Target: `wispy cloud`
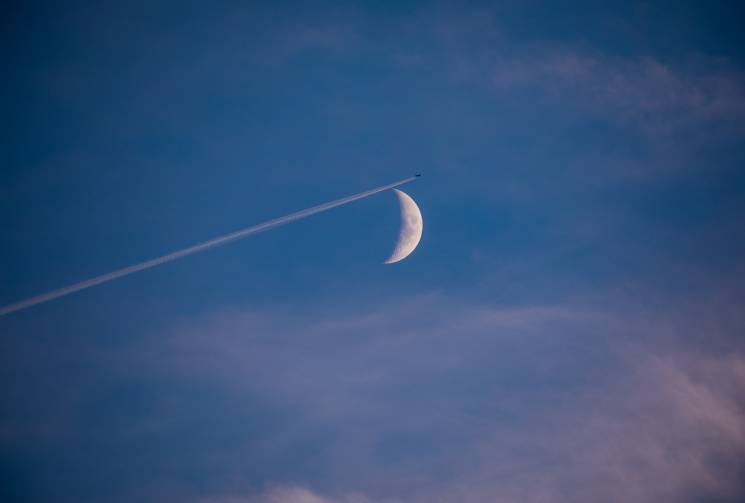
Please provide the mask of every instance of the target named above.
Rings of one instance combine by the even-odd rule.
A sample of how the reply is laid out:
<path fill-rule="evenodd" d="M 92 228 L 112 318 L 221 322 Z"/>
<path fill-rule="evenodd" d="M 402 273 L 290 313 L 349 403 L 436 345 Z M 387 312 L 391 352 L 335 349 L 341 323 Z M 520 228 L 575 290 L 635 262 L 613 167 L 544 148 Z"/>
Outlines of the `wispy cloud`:
<path fill-rule="evenodd" d="M 693 304 L 689 315 L 677 312 L 613 311 L 575 306 L 470 306 L 454 299 L 436 295 L 335 318 L 332 324 L 307 312 L 289 323 L 281 313 L 225 311 L 201 320 L 189 320 L 160 335 L 163 349 L 149 351 L 160 374 L 230 390 L 237 404 L 255 395 L 293 411 L 293 422 L 265 433 L 272 441 L 260 448 L 270 459 L 305 438 L 320 446 L 314 462 L 318 479 L 273 478 L 274 489 L 237 491 L 246 499 L 207 500 L 291 503 L 381 501 L 542 501 L 546 502 L 635 501 L 695 501 L 705 496 L 720 502 L 734 500 L 742 490 L 738 476 L 745 458 L 745 406 L 738 391 L 745 383 L 745 352 L 740 348 L 727 354 L 700 351 L 694 331 L 710 330 L 712 340 L 731 340 L 741 324 L 687 324 L 685 318 L 705 319 L 704 313 L 718 310 L 715 305 Z"/>
<path fill-rule="evenodd" d="M 626 355 L 629 365 L 606 386 L 585 390 L 530 419 L 522 428 L 509 431 L 496 429 L 480 448 L 476 461 L 466 463 L 476 476 L 453 487 L 448 502 L 464 497 L 468 501 L 505 501 L 522 500 L 551 502 L 630 501 L 697 501 L 705 497 L 717 501 L 735 501 L 743 489 L 738 475 L 745 452 L 745 426 L 743 422 L 743 405 L 731 387 L 742 385 L 744 359 L 740 356 L 721 360 L 695 357 L 680 354 L 660 356 L 634 351 Z M 704 377 L 698 374 L 703 366 L 712 373 Z"/>
<path fill-rule="evenodd" d="M 497 88 L 529 87 L 557 100 L 566 100 L 572 105 L 592 114 L 609 114 L 621 121 L 635 126 L 650 137 L 661 140 L 666 136 L 700 127 L 704 123 L 740 132 L 745 128 L 745 82 L 742 75 L 718 61 L 710 60 L 698 65 L 690 64 L 683 67 L 666 64 L 653 57 L 625 59 L 578 49 L 552 50 L 526 52 L 520 57 L 495 62 L 492 81 Z"/>
<path fill-rule="evenodd" d="M 305 488 L 294 486 L 279 486 L 267 490 L 257 495 L 251 496 L 231 496 L 204 500 L 200 503 L 373 503 L 368 499 L 361 495 L 346 495 L 338 497 L 325 497 Z"/>

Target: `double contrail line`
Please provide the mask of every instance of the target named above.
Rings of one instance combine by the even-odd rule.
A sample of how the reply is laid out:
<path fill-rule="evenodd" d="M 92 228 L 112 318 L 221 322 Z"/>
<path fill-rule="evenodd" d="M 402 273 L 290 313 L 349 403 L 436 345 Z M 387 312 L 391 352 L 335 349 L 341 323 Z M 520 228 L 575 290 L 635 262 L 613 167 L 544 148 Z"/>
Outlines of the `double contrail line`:
<path fill-rule="evenodd" d="M 281 217 L 227 234 L 165 255 L 136 264 L 111 272 L 59 289 L 5 306 L 0 308 L 0 317 L 39 304 L 128 275 L 166 263 L 190 255 L 205 251 L 303 218 L 352 202 L 407 183 L 416 180 L 416 175 L 408 178 L 366 191 L 309 208 Z"/>

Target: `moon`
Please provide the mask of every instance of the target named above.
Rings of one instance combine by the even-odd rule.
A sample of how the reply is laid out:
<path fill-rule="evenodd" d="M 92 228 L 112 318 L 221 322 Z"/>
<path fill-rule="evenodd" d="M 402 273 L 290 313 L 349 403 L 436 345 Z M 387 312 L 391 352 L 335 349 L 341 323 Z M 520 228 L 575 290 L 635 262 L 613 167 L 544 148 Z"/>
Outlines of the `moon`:
<path fill-rule="evenodd" d="M 401 224 L 399 236 L 394 249 L 391 255 L 383 264 L 390 264 L 401 261 L 412 253 L 420 242 L 423 230 L 423 221 L 421 213 L 417 205 L 409 195 L 398 189 L 392 189 L 398 198 L 401 214 Z"/>

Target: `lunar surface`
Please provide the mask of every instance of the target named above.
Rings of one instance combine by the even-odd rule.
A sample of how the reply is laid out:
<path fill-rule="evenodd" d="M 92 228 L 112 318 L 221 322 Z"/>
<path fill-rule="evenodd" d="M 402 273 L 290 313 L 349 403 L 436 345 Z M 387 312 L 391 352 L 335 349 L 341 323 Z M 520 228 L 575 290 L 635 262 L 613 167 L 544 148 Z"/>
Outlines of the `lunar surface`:
<path fill-rule="evenodd" d="M 411 197 L 405 193 L 397 189 L 393 189 L 398 198 L 401 212 L 401 224 L 400 231 L 396 245 L 391 255 L 384 263 L 389 264 L 401 261 L 412 253 L 420 241 L 423 230 L 423 221 L 421 213 L 417 205 Z"/>

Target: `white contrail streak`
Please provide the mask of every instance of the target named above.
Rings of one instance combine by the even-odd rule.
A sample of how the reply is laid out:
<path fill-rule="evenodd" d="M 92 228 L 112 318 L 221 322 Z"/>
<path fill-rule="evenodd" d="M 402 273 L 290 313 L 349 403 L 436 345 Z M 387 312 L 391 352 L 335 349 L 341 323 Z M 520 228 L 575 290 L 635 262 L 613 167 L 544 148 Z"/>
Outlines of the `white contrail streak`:
<path fill-rule="evenodd" d="M 147 269 L 190 255 L 204 251 L 208 249 L 224 245 L 233 241 L 325 211 L 378 193 L 415 180 L 415 175 L 408 178 L 363 192 L 306 209 L 253 226 L 176 251 L 163 256 L 142 262 L 56 290 L 9 305 L 0 308 L 0 316 L 5 315 L 100 284 Z"/>

